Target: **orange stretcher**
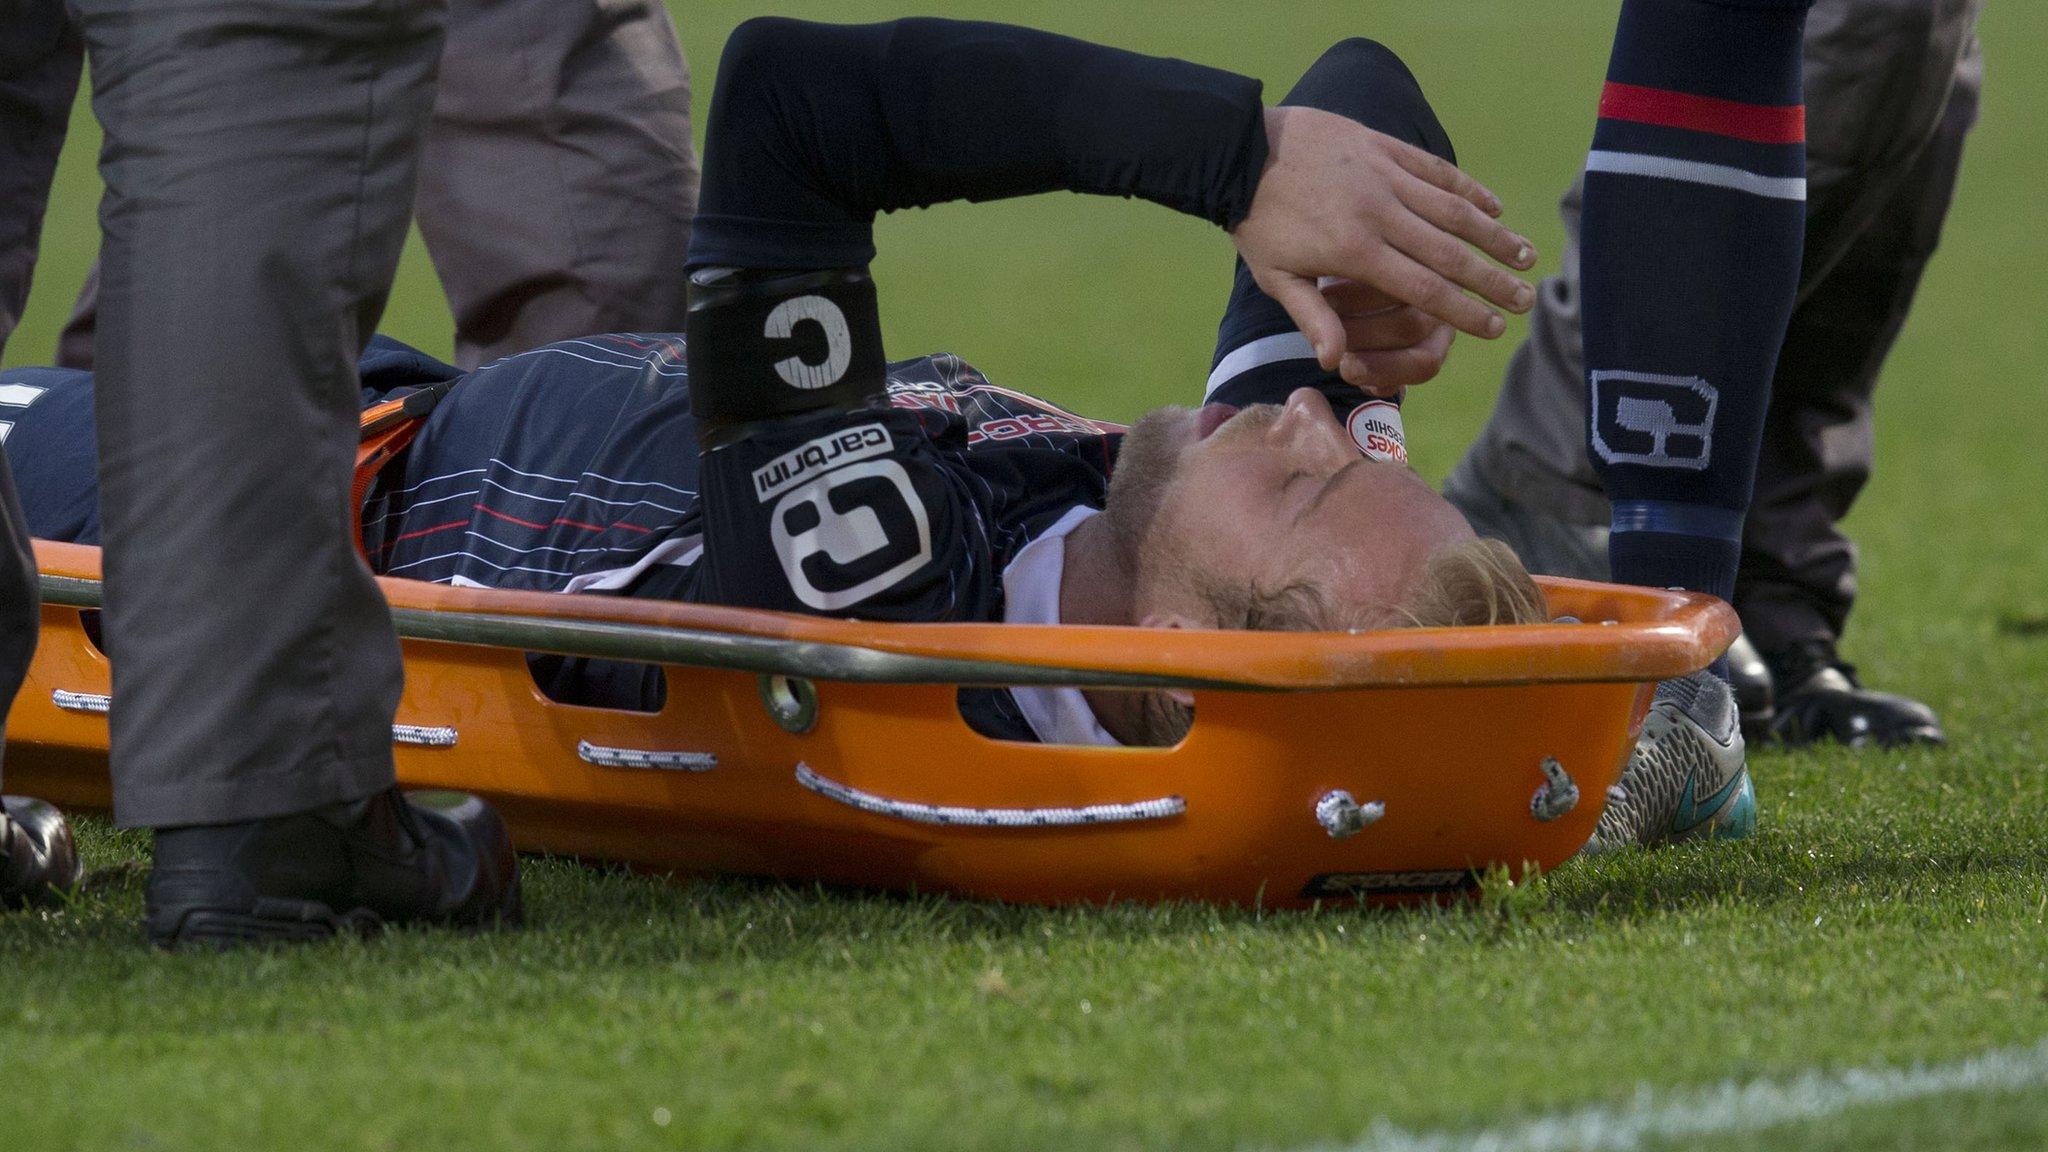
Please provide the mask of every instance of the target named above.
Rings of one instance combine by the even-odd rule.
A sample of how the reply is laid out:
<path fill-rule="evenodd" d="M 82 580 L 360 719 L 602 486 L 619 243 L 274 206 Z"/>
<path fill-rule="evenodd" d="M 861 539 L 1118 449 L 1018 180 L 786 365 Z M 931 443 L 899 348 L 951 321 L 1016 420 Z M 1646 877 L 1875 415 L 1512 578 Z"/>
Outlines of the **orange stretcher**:
<path fill-rule="evenodd" d="M 606 858 L 690 872 L 728 872 L 1049 903 L 1183 898 L 1278 907 L 1352 896 L 1383 903 L 1469 892 L 1485 868 L 1554 867 L 1584 844 L 1639 729 L 1651 682 L 1702 668 L 1733 639 L 1733 612 L 1709 597 L 1569 581 L 1543 580 L 1553 610 L 1586 623 L 1330 634 L 1169 631 L 1067 626 L 874 624 L 674 603 L 458 588 L 383 578 L 403 640 L 408 677 L 393 740 L 404 785 L 477 791 L 502 807 L 521 848 Z M 71 806 L 105 806 L 109 668 L 80 619 L 98 600 L 98 550 L 37 541 L 45 598 L 42 641 L 9 723 L 8 785 Z M 1045 746 L 992 740 L 969 730 L 956 707 L 959 684 L 1026 684 L 1189 688 L 1197 700 L 1192 733 L 1174 749 Z M 540 694 L 523 657 L 532 649 L 661 663 L 668 701 L 659 714 L 560 705 Z"/>
<path fill-rule="evenodd" d="M 688 872 L 724 872 L 1033 902 L 1186 899 L 1275 907 L 1329 900 L 1404 902 L 1470 893 L 1486 869 L 1552 868 L 1584 845 L 1640 729 L 1653 682 L 1704 668 L 1737 634 L 1734 612 L 1710 596 L 1543 579 L 1552 614 L 1577 620 L 1539 625 L 1309 634 L 987 624 L 883 624 L 667 602 L 462 588 L 380 577 L 403 643 L 407 679 L 393 734 L 399 780 L 408 787 L 471 790 L 501 806 L 520 849 L 596 857 Z M 107 806 L 109 668 L 83 617 L 100 604 L 98 549 L 36 541 L 44 601 L 41 644 L 8 724 L 7 785 L 69 806 Z M 968 728 L 956 704 L 962 684 L 1187 689 L 1196 699 L 1193 730 L 1173 749 L 1050 746 L 993 740 Z M 667 698 L 658 714 L 580 707 L 547 699 L 527 668 L 531 650 L 660 664 Z M 401 448 L 404 422 L 366 412 L 364 460 Z"/>

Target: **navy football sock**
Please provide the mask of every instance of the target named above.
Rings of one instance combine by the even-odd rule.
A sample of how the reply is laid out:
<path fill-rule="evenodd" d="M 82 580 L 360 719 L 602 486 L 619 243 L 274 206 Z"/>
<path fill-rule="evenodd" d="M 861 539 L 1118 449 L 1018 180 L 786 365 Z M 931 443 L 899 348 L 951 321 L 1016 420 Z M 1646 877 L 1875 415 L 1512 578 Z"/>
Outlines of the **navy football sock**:
<path fill-rule="evenodd" d="M 1584 340 L 1589 381 L 1589 450 L 1614 506 L 1609 565 L 1616 581 L 1731 596 L 1773 370 L 1794 302 L 1804 232 L 1805 158 L 1800 39 L 1808 0 L 1625 0 L 1586 170 L 1582 245 Z"/>

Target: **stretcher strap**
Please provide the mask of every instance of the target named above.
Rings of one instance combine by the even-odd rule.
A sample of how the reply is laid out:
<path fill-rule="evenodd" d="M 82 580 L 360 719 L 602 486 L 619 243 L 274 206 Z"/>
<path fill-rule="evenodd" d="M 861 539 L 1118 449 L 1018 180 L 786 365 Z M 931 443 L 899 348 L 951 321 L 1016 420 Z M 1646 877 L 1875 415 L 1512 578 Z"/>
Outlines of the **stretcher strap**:
<path fill-rule="evenodd" d="M 446 748 L 455 746 L 458 740 L 458 729 L 448 726 L 431 726 L 404 724 L 393 724 L 393 743 L 419 747 Z"/>
<path fill-rule="evenodd" d="M 800 761 L 795 768 L 795 778 L 801 786 L 829 799 L 869 813 L 923 824 L 1015 828 L 1094 825 L 1167 819 L 1184 814 L 1186 807 L 1183 797 L 1171 796 L 1151 800 L 1069 807 L 1015 808 L 985 808 L 929 804 L 885 798 L 823 777 Z"/>
<path fill-rule="evenodd" d="M 392 742 L 402 745 L 436 748 L 449 748 L 457 744 L 458 732 L 454 727 L 396 724 L 392 725 Z M 111 714 L 111 695 L 55 689 L 51 693 L 53 705 L 61 710 L 76 713 L 105 716 Z"/>
<path fill-rule="evenodd" d="M 111 706 L 111 695 L 78 692 L 55 688 L 52 692 L 52 703 L 60 710 L 86 714 L 109 715 Z"/>
<path fill-rule="evenodd" d="M 686 751 L 648 750 L 602 746 L 583 740 L 577 744 L 578 757 L 587 763 L 603 767 L 665 770 L 670 771 L 705 772 L 717 767 L 716 756 L 709 753 Z"/>

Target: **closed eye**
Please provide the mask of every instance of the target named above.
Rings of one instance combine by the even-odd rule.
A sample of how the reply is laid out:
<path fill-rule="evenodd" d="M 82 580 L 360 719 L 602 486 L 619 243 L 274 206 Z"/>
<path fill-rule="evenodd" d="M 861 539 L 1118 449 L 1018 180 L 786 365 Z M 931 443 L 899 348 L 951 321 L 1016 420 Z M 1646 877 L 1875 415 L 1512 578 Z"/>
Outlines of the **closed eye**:
<path fill-rule="evenodd" d="M 1323 484 L 1306 506 L 1296 517 L 1295 523 L 1298 524 L 1312 514 L 1325 498 L 1339 486 L 1345 477 L 1355 469 L 1363 466 L 1367 461 L 1362 457 L 1347 464 L 1330 477 L 1327 483 Z"/>

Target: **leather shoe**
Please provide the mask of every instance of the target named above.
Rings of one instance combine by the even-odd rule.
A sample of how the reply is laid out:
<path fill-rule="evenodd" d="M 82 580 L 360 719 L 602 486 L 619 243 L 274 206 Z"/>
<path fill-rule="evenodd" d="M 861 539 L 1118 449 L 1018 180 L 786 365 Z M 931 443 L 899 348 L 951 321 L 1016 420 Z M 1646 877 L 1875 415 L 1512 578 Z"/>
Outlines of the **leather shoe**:
<path fill-rule="evenodd" d="M 1831 739 L 1850 747 L 1890 748 L 1945 744 L 1945 735 L 1936 713 L 1926 704 L 1903 696 L 1863 688 L 1853 666 L 1840 660 L 1829 642 L 1813 641 L 1766 655 L 1779 689 L 1768 738 L 1775 743 L 1797 746 Z"/>
<path fill-rule="evenodd" d="M 1763 741 L 1775 716 L 1775 696 L 1774 679 L 1769 666 L 1745 634 L 1739 634 L 1726 653 L 1729 671 L 1729 681 L 1734 693 L 1743 734 L 1749 741 Z"/>
<path fill-rule="evenodd" d="M 146 926 L 151 941 L 165 948 L 213 948 L 320 941 L 344 932 L 368 935 L 388 923 L 436 924 L 482 929 L 518 923 L 522 909 L 517 864 L 504 822 L 495 810 L 477 797 L 451 792 L 402 793 L 394 787 L 365 799 L 331 805 L 306 812 L 240 823 L 158 829 L 146 896 Z"/>
<path fill-rule="evenodd" d="M 23 796 L 0 796 L 0 907 L 16 908 L 31 905 L 58 906 L 81 884 L 85 872 L 70 827 L 59 810 L 46 802 Z"/>

